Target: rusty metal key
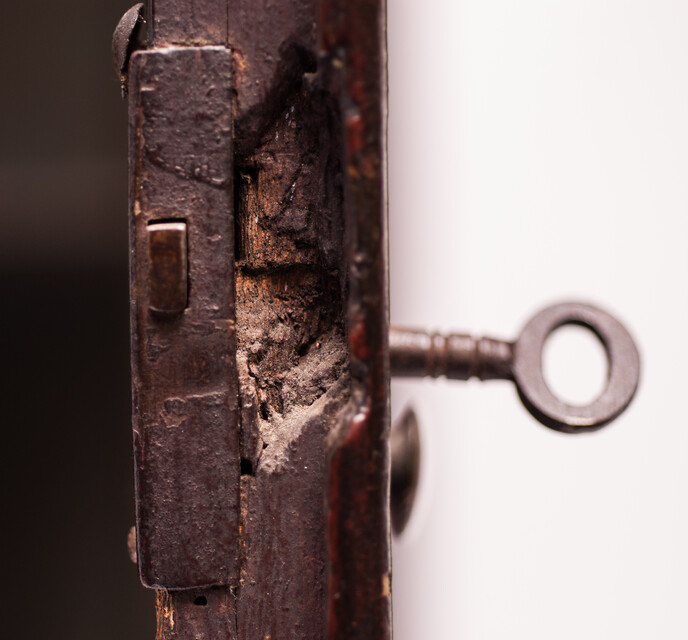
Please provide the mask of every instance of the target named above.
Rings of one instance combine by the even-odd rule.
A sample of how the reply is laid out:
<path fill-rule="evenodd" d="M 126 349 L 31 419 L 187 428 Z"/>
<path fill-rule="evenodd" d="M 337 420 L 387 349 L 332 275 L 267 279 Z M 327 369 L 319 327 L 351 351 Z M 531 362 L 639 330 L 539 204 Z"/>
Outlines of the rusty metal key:
<path fill-rule="evenodd" d="M 637 389 L 640 368 L 638 351 L 629 333 L 615 318 L 598 308 L 587 304 L 568 302 L 547 307 L 532 317 L 516 340 L 512 342 L 483 337 L 479 338 L 463 334 L 444 335 L 392 327 L 390 331 L 390 363 L 392 376 L 402 377 L 443 376 L 451 379 L 466 380 L 475 377 L 481 380 L 502 379 L 513 381 L 524 405 L 536 419 L 550 428 L 567 433 L 576 433 L 598 429 L 618 417 L 630 403 Z M 550 390 L 543 375 L 542 360 L 543 347 L 550 334 L 559 327 L 571 324 L 587 327 L 599 338 L 606 352 L 609 365 L 607 385 L 596 399 L 584 406 L 571 405 L 562 401 Z"/>

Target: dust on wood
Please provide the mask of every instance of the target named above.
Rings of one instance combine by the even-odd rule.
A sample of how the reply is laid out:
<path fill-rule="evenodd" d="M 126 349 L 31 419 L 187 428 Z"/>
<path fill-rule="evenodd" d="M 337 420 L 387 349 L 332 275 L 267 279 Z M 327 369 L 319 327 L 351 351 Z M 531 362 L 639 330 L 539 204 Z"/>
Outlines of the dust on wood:
<path fill-rule="evenodd" d="M 241 393 L 244 472 L 242 479 L 242 523 L 244 553 L 237 605 L 238 637 L 325 637 L 326 624 L 327 555 L 324 505 L 325 501 L 327 440 L 349 398 L 348 355 L 344 317 L 346 290 L 344 229 L 337 111 L 326 94 L 304 83 L 292 94 L 254 152 L 236 161 L 235 206 L 238 260 L 236 281 L 238 360 Z"/>

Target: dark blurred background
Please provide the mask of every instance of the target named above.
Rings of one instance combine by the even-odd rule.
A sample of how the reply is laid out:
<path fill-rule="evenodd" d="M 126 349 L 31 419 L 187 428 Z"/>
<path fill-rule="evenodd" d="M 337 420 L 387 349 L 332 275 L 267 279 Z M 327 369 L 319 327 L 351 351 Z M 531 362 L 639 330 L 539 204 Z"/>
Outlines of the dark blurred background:
<path fill-rule="evenodd" d="M 2 285 L 2 432 L 3 572 L 2 637 L 13 638 L 69 640 L 149 639 L 155 636 L 152 594 L 139 585 L 135 565 L 128 559 L 126 537 L 134 518 L 131 451 L 128 354 L 126 104 L 121 98 L 110 54 L 111 35 L 121 15 L 133 2 L 110 0 L 68 0 L 26 4 L 4 0 L 0 20 L 1 113 L 0 122 L 0 281 Z"/>

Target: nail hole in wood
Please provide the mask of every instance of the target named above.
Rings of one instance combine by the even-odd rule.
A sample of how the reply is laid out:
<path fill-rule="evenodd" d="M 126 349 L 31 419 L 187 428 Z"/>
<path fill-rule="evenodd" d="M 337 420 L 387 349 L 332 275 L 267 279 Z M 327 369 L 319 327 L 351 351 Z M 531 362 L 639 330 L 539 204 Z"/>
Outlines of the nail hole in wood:
<path fill-rule="evenodd" d="M 245 458 L 241 458 L 241 475 L 253 475 L 253 465 L 250 460 Z"/>

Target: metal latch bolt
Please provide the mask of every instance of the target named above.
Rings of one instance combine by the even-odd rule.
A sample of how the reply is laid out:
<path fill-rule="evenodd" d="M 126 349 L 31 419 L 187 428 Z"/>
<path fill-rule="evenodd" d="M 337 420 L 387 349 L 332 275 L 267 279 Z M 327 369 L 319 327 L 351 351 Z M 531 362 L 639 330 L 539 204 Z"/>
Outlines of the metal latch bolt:
<path fill-rule="evenodd" d="M 151 310 L 164 313 L 180 313 L 187 307 L 188 294 L 187 226 L 185 222 L 150 223 L 147 228 L 149 258 L 150 262 L 149 289 L 149 306 Z"/>

